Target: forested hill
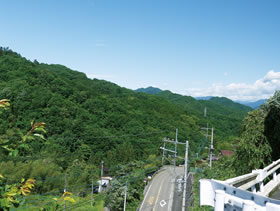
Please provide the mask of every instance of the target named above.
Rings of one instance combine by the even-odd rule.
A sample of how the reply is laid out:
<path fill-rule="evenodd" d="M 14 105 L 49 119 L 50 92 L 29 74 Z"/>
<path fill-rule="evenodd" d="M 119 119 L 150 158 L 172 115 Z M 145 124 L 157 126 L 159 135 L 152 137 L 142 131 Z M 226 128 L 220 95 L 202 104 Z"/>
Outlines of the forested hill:
<path fill-rule="evenodd" d="M 140 88 L 134 91 L 139 92 L 150 94 L 157 94 L 163 91 L 161 89 L 150 86 L 151 87 L 144 88 Z"/>
<path fill-rule="evenodd" d="M 212 97 L 208 100 L 197 100 L 190 96 L 184 96 L 170 92 L 168 90 L 155 93 L 152 90 L 153 86 L 148 89 L 138 89 L 137 92 L 142 91 L 146 93 L 154 93 L 154 95 L 158 96 L 171 102 L 183 108 L 188 114 L 193 115 L 204 121 L 206 119 L 209 124 L 210 125 L 216 128 L 218 138 L 226 139 L 230 135 L 237 135 L 239 131 L 240 125 L 243 119 L 252 108 L 235 102 L 227 98 L 221 97 Z M 207 109 L 207 117 L 208 118 L 203 118 L 205 106 Z"/>
<path fill-rule="evenodd" d="M 168 90 L 164 91 L 158 88 L 153 87 L 149 86 L 151 87 L 144 88 L 140 88 L 134 91 L 139 92 L 161 96 L 170 100 L 175 103 L 181 104 L 185 104 L 187 102 L 191 102 L 191 104 L 202 104 L 206 106 L 209 105 L 213 105 L 212 101 L 213 102 L 217 103 L 224 106 L 225 109 L 233 108 L 235 111 L 232 112 L 238 112 L 243 111 L 247 113 L 248 112 L 252 110 L 249 105 L 242 104 L 238 102 L 235 102 L 225 97 L 215 97 L 211 96 L 205 97 L 201 97 L 193 98 L 189 96 L 184 96 L 177 94 L 175 94 L 169 91 Z M 196 100 L 197 102 L 193 101 Z"/>
<path fill-rule="evenodd" d="M 150 154 L 157 154 L 163 137 L 175 137 L 175 128 L 179 129 L 179 140 L 190 140 L 192 149 L 197 149 L 202 141 L 202 134 L 200 127 L 209 122 L 209 126 L 215 126 L 215 140 L 225 141 L 227 137 L 238 135 L 238 130 L 246 111 L 240 109 L 224 106 L 216 102 L 203 102 L 197 101 L 190 97 L 184 97 L 166 92 L 161 92 L 157 96 L 141 93 L 137 93 L 131 90 L 119 87 L 115 84 L 106 81 L 94 79 L 88 79 L 84 73 L 71 70 L 65 66 L 44 64 L 37 61 L 32 62 L 9 50 L 0 48 L 0 99 L 9 99 L 11 103 L 11 108 L 1 114 L 0 131 L 1 136 L 9 139 L 10 143 L 16 144 L 18 130 L 27 131 L 30 127 L 31 120 L 45 122 L 47 126 L 47 138 L 45 142 L 32 142 L 29 153 L 34 155 L 47 154 L 51 156 L 63 156 L 69 154 L 68 160 L 64 159 L 61 164 L 65 169 L 75 158 L 89 160 L 97 165 L 103 159 L 109 167 L 119 163 L 124 163 L 136 159 L 144 159 Z M 203 116 L 204 105 L 208 108 L 207 121 Z"/>

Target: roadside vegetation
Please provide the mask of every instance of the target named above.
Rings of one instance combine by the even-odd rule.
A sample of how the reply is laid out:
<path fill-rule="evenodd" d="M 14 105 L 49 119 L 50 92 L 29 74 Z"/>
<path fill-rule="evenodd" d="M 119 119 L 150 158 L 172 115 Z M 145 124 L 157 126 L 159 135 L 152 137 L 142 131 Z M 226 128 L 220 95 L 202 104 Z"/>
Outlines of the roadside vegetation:
<path fill-rule="evenodd" d="M 211 179 L 224 180 L 248 173 L 255 169 L 259 169 L 263 168 L 272 162 L 280 158 L 280 154 L 278 149 L 280 137 L 279 127 L 280 123 L 280 91 L 276 91 L 274 95 L 262 106 L 259 109 L 249 112 L 248 116 L 244 119 L 241 130 L 241 134 L 238 142 L 235 142 L 234 149 L 234 155 L 231 157 L 224 157 L 217 161 L 213 162 L 213 166 L 211 169 L 207 166 L 201 166 L 201 172 L 195 174 L 194 195 L 195 193 L 195 205 L 191 210 L 213 210 L 213 208 L 199 207 L 199 179 L 206 178 Z"/>
<path fill-rule="evenodd" d="M 262 108 L 247 114 L 251 109 L 223 98 L 215 98 L 209 101 L 198 101 L 190 97 L 177 95 L 167 91 L 155 95 L 135 92 L 118 86 L 110 82 L 94 79 L 88 79 L 85 74 L 71 70 L 61 65 L 50 65 L 28 60 L 7 48 L 0 48 L 0 173 L 1 177 L 0 200 L 0 210 L 9 210 L 16 207 L 30 209 L 55 210 L 63 208 L 65 202 L 68 207 L 75 206 L 75 210 L 103 210 L 105 205 L 115 211 L 122 209 L 125 183 L 128 184 L 127 210 L 136 210 L 142 199 L 146 179 L 160 167 L 161 163 L 159 148 L 164 137 L 175 138 L 175 131 L 178 127 L 180 141 L 190 140 L 190 147 L 191 167 L 200 167 L 196 160 L 207 159 L 208 150 L 202 147 L 204 142 L 204 132 L 200 129 L 208 124 L 215 129 L 215 153 L 218 154 L 221 149 L 236 151 L 233 160 L 220 160 L 216 162 L 211 170 L 204 167 L 201 174 L 197 173 L 197 178 L 224 178 L 247 171 L 244 160 L 250 160 L 249 168 L 259 168 L 277 157 L 279 153 L 275 149 L 278 143 L 279 135 L 277 128 L 279 124 L 279 92 Z M 96 188 L 100 179 L 101 161 L 104 161 L 104 175 L 110 176 L 114 179 L 107 192 L 93 195 L 94 201 L 91 208 L 91 189 L 92 185 Z M 207 118 L 203 114 L 204 106 L 208 107 Z M 226 165 L 228 170 L 232 167 L 238 171 L 223 171 Z M 18 191 L 25 188 L 28 180 L 28 191 Z M 244 117 L 246 117 L 241 132 L 240 127 Z M 185 148 L 179 149 L 179 154 L 183 155 Z M 64 193 L 65 183 L 68 189 Z M 198 157 L 194 154 L 201 151 Z"/>

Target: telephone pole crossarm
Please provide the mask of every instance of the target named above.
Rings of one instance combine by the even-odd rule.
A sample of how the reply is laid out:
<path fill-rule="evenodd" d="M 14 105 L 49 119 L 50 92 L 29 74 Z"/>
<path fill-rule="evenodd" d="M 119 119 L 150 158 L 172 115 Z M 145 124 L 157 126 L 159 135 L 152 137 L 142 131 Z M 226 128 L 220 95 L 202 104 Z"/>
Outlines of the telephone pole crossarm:
<path fill-rule="evenodd" d="M 170 152 L 175 153 L 175 151 L 163 148 L 164 147 L 160 147 L 161 150 Z M 185 159 L 179 156 L 173 156 L 180 159 L 184 159 L 183 160 Z"/>
<path fill-rule="evenodd" d="M 162 150 L 170 152 L 175 153 L 175 151 L 163 148 L 164 147 L 160 147 L 161 150 L 162 148 Z"/>
<path fill-rule="evenodd" d="M 184 158 L 179 156 L 177 156 L 175 157 L 183 160 L 184 160 Z"/>
<path fill-rule="evenodd" d="M 164 139 L 163 142 L 166 142 L 175 144 L 176 142 L 177 141 L 173 141 L 166 139 Z M 185 145 L 187 143 L 177 142 L 177 144 L 181 144 Z"/>

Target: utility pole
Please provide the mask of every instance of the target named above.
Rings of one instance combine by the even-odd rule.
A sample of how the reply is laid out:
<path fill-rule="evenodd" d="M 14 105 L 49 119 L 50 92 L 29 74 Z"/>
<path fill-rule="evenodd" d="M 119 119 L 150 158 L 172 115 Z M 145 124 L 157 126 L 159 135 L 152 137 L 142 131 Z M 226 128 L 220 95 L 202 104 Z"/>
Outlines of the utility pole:
<path fill-rule="evenodd" d="M 94 177 L 92 177 L 92 181 L 91 190 L 91 207 L 93 207 L 93 198 L 94 184 Z"/>
<path fill-rule="evenodd" d="M 188 169 L 187 171 L 188 165 L 188 153 L 189 143 L 190 142 L 186 141 L 186 145 L 185 158 L 184 173 L 184 185 L 183 198 L 182 207 L 182 211 L 187 211 L 185 210 L 186 208 L 186 195 L 187 181 Z"/>
<path fill-rule="evenodd" d="M 162 160 L 162 167 L 164 164 L 165 151 L 163 149 Z M 166 144 L 163 140 L 163 147 L 165 150 L 165 146 Z"/>
<path fill-rule="evenodd" d="M 126 180 L 125 190 L 125 194 L 124 198 L 125 196 L 124 201 L 124 209 L 122 210 L 126 211 L 126 205 L 127 191 L 127 182 Z"/>
<path fill-rule="evenodd" d="M 211 138 L 210 153 L 210 160 L 209 165 L 211 169 L 212 166 L 212 158 L 214 149 L 213 144 L 213 137 L 214 129 L 212 126 Z"/>
<path fill-rule="evenodd" d="M 178 136 L 178 130 L 176 127 L 176 133 L 175 146 L 175 155 L 174 162 L 174 166 L 176 166 L 176 162 L 177 150 Z"/>
<path fill-rule="evenodd" d="M 101 166 L 101 179 L 100 186 L 99 189 L 101 193 L 102 190 L 102 184 L 103 170 L 103 166 L 104 162 L 102 159 Z"/>
<path fill-rule="evenodd" d="M 211 140 L 209 154 L 209 165 L 211 169 L 212 164 L 213 150 L 214 152 L 213 142 L 213 138 L 214 128 L 209 128 L 208 129 L 208 124 L 207 122 L 207 127 L 205 128 L 200 128 L 205 130 L 207 131 L 205 135 L 207 141 L 207 137 L 210 136 L 211 136 Z M 212 133 L 211 131 L 211 135 L 208 135 L 208 130 L 211 129 Z"/>
<path fill-rule="evenodd" d="M 214 129 L 212 126 L 211 130 L 212 128 L 211 137 L 211 141 L 209 153 L 209 165 L 211 169 L 212 166 L 212 161 L 214 149 L 213 144 L 213 137 Z M 206 129 L 207 131 L 206 135 L 205 135 L 206 137 L 206 141 L 208 136 L 209 136 L 208 133 L 208 129 L 211 129 L 209 128 L 208 128 L 208 124 L 207 122 L 207 126 L 206 128 L 202 128 L 202 129 Z M 204 110 L 204 117 L 207 117 L 207 107 L 205 107 Z"/>
<path fill-rule="evenodd" d="M 177 152 L 173 150 L 167 149 L 165 148 L 165 144 L 164 147 L 160 147 L 161 150 L 169 152 L 174 153 L 174 157 L 176 158 L 183 159 L 183 160 L 185 159 L 179 156 L 177 156 Z M 187 143 L 180 142 L 176 141 L 178 142 L 168 139 L 164 138 L 163 141 L 165 143 L 180 144 L 185 144 Z"/>
<path fill-rule="evenodd" d="M 103 167 L 104 161 L 102 159 L 101 166 L 101 180 L 103 176 Z"/>

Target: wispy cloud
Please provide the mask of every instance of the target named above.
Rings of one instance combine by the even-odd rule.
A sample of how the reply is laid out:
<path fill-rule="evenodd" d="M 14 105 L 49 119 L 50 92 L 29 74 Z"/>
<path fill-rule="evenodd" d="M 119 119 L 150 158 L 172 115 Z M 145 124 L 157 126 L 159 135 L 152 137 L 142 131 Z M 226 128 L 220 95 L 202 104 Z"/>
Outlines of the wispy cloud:
<path fill-rule="evenodd" d="M 105 47 L 106 46 L 106 42 L 103 40 L 95 40 L 95 46 L 98 47 Z"/>
<path fill-rule="evenodd" d="M 187 90 L 185 94 L 190 95 L 195 97 L 202 96 L 222 96 L 227 97 L 233 100 L 255 101 L 255 100 L 268 98 L 274 94 L 275 90 L 280 90 L 280 72 L 275 72 L 274 70 L 270 70 L 262 79 L 256 80 L 253 84 L 239 83 L 232 83 L 227 85 L 219 84 L 213 84 L 207 88 L 192 88 Z"/>

